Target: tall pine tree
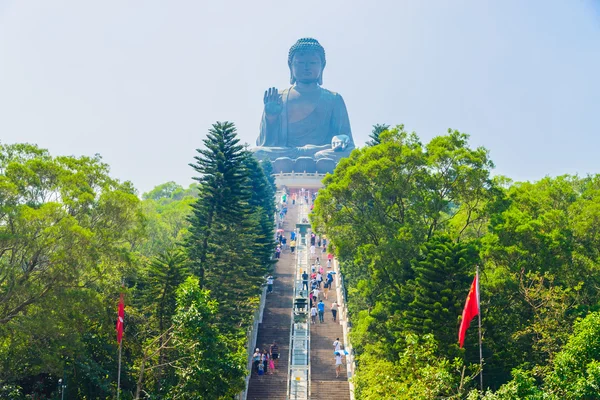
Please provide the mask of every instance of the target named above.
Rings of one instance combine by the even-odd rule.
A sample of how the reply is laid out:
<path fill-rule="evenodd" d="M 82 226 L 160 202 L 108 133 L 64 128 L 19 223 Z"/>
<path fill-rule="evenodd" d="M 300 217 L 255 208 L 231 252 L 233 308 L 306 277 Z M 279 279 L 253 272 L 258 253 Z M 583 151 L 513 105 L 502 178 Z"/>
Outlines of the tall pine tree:
<path fill-rule="evenodd" d="M 449 354 L 451 349 L 457 350 L 457 336 L 459 321 L 467 294 L 474 275 L 475 267 L 479 259 L 476 245 L 472 243 L 453 242 L 450 238 L 442 235 L 434 237 L 431 241 L 421 246 L 421 257 L 411 262 L 414 275 L 414 279 L 408 282 L 404 289 L 410 293 L 410 302 L 403 313 L 405 329 L 418 334 L 433 334 L 439 343 L 441 351 L 447 350 Z"/>
<path fill-rule="evenodd" d="M 250 152 L 246 152 L 245 164 L 249 174 L 249 182 L 251 190 L 251 196 L 249 201 L 253 214 L 259 225 L 256 250 L 257 252 L 256 256 L 260 259 L 262 264 L 271 266 L 273 262 L 271 258 L 273 254 L 273 249 L 275 245 L 274 238 L 274 217 L 276 209 L 275 204 L 275 191 L 263 167 L 266 165 L 270 166 L 270 163 L 259 162 Z"/>
<path fill-rule="evenodd" d="M 213 125 L 204 141 L 205 148 L 197 150 L 199 155 L 195 157 L 196 163 L 191 165 L 199 175 L 196 179 L 199 183 L 199 197 L 193 208 L 191 219 L 190 236 L 187 242 L 188 253 L 195 273 L 198 277 L 201 288 L 210 290 L 213 297 L 219 301 L 220 317 L 223 328 L 228 327 L 233 334 L 250 321 L 267 268 L 263 256 L 265 243 L 264 234 L 261 238 L 261 214 L 252 204 L 252 180 L 251 171 L 248 167 L 248 154 L 239 143 L 234 125 L 229 122 L 218 122 Z"/>
<path fill-rule="evenodd" d="M 387 131 L 390 127 L 389 125 L 385 124 L 375 124 L 373 126 L 371 134 L 369 136 L 370 140 L 366 143 L 368 147 L 369 146 L 374 146 L 380 144 L 381 141 L 379 136 L 382 132 Z"/>

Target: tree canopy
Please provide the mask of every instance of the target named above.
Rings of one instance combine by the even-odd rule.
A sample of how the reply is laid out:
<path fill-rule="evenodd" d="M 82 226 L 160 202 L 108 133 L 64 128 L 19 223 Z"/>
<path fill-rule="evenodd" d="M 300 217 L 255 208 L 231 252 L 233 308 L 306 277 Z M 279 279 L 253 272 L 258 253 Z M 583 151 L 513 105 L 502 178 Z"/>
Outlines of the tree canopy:
<path fill-rule="evenodd" d="M 53 156 L 46 150 L 30 144 L 0 145 L 0 383 L 0 398 L 57 398 L 59 378 L 64 381 L 65 398 L 105 399 L 115 397 L 117 377 L 117 346 L 115 330 L 119 293 L 124 292 L 125 312 L 121 383 L 121 398 L 229 398 L 243 389 L 246 366 L 246 337 L 266 273 L 270 270 L 274 231 L 274 187 L 272 178 L 264 174 L 270 165 L 258 162 L 239 144 L 233 123 L 215 123 L 192 165 L 198 174 L 197 183 L 185 188 L 173 182 L 163 183 L 139 198 L 131 183 L 115 180 L 99 155 L 92 157 Z"/>
<path fill-rule="evenodd" d="M 355 151 L 324 179 L 325 188 L 319 192 L 311 218 L 315 229 L 327 234 L 340 261 L 348 296 L 352 344 L 356 351 L 359 398 L 375 398 L 383 393 L 395 393 L 396 398 L 451 398 L 479 385 L 472 378 L 478 369 L 477 329 L 468 329 L 465 350 L 458 349 L 457 336 L 463 306 L 477 265 L 482 269 L 480 281 L 483 334 L 484 385 L 492 390 L 485 396 L 507 393 L 564 393 L 551 388 L 561 351 L 565 351 L 576 320 L 584 317 L 598 308 L 599 240 L 597 225 L 599 218 L 598 176 L 581 177 L 573 176 L 548 177 L 536 182 L 513 183 L 508 178 L 490 176 L 494 165 L 486 148 L 470 148 L 468 135 L 452 130 L 423 144 L 415 133 L 408 133 L 400 125 L 377 133 L 377 142 Z M 404 372 L 392 373 L 381 387 L 380 370 L 404 371 L 402 357 L 411 348 L 407 339 L 411 335 L 431 335 L 435 357 L 420 367 L 420 373 L 408 379 Z M 439 374 L 435 383 L 443 386 L 437 392 L 410 394 L 405 387 L 436 387 L 428 380 L 433 372 Z M 581 387 L 592 387 L 594 372 L 590 363 L 589 376 L 579 369 Z M 445 367 L 457 359 L 464 365 L 466 373 Z M 444 371 L 455 375 L 444 381 Z M 534 384 L 540 381 L 546 382 L 539 388 Z M 582 393 L 589 389 L 571 388 Z"/>

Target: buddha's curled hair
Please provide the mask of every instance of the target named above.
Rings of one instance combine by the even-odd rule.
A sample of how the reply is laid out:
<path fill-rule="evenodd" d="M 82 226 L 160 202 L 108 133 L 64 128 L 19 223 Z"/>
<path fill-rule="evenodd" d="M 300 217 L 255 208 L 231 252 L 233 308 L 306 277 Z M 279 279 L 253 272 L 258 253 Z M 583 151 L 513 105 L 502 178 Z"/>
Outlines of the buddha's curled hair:
<path fill-rule="evenodd" d="M 291 66 L 294 54 L 298 52 L 305 51 L 315 51 L 320 57 L 324 68 L 326 63 L 325 50 L 317 40 L 313 38 L 301 38 L 290 48 L 288 56 L 288 66 L 292 67 Z"/>
<path fill-rule="evenodd" d="M 313 38 L 301 38 L 290 48 L 288 56 L 288 65 L 290 69 L 290 83 L 293 84 L 297 81 L 295 79 L 293 76 L 291 66 L 294 55 L 298 52 L 315 51 L 321 59 L 322 63 L 322 69 L 324 69 L 326 64 L 325 50 L 317 40 Z M 318 84 L 322 86 L 322 72 L 318 80 Z"/>

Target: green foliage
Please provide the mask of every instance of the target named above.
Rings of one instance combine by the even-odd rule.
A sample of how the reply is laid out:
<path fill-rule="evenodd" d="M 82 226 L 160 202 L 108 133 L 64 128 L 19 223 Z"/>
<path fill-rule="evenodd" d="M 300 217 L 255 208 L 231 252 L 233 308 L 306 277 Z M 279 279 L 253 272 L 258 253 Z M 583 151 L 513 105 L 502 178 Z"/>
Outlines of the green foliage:
<path fill-rule="evenodd" d="M 244 336 L 231 339 L 229 335 L 222 334 L 217 325 L 219 311 L 217 302 L 210 298 L 209 291 L 200 289 L 198 279 L 189 277 L 179 289 L 177 295 L 177 311 L 173 321 L 177 327 L 174 337 L 174 345 L 178 350 L 178 358 L 174 364 L 176 373 L 179 379 L 178 384 L 172 388 L 169 398 L 178 399 L 213 399 L 230 398 L 243 389 L 244 383 L 246 354 L 243 347 Z"/>
<path fill-rule="evenodd" d="M 554 361 L 553 370 L 544 380 L 544 391 L 558 399 L 572 399 L 593 398 L 598 395 L 600 386 L 600 313 L 594 312 L 575 324 L 573 333 L 564 347 L 557 355 Z"/>
<path fill-rule="evenodd" d="M 123 249 L 132 243 L 141 223 L 141 212 L 139 201 L 128 185 L 120 184 L 108 176 L 108 166 L 102 163 L 100 158 L 51 157 L 47 152 L 32 145 L 2 145 L 0 149 L 0 186 L 2 190 L 0 201 L 0 278 L 0 324 L 4 324 L 24 313 L 31 305 L 50 293 L 64 287 L 76 284 L 84 285 L 90 281 L 106 277 L 111 268 L 128 261 L 123 258 Z"/>
<path fill-rule="evenodd" d="M 100 157 L 55 157 L 32 144 L 0 145 L 0 383 L 0 398 L 57 398 L 58 379 L 66 378 L 65 398 L 98 399 L 115 398 L 117 377 L 117 349 L 115 323 L 121 281 L 125 287 L 125 328 L 122 353 L 121 397 L 125 399 L 135 393 L 144 398 L 229 398 L 244 386 L 246 328 L 251 319 L 264 274 L 269 269 L 273 235 L 274 185 L 264 171 L 269 165 L 261 164 L 236 147 L 232 158 L 234 163 L 223 162 L 223 153 L 216 147 L 206 153 L 217 169 L 207 169 L 200 183 L 185 189 L 172 182 L 160 185 L 139 199 L 131 184 L 114 181 Z M 183 249 L 179 246 L 203 230 L 202 225 L 193 225 L 208 199 L 215 200 L 216 211 L 205 253 L 205 264 L 189 258 L 188 253 L 198 254 L 196 247 Z M 209 269 L 203 280 L 204 286 L 214 288 L 216 300 L 193 278 L 183 283 L 190 273 L 198 272 L 198 264 Z M 232 166 L 223 179 L 218 178 L 224 164 Z M 232 184 L 220 190 L 224 181 Z"/>
<path fill-rule="evenodd" d="M 372 140 L 367 141 L 366 145 L 369 146 L 373 146 L 377 145 L 381 143 L 380 136 L 381 133 L 387 131 L 390 127 L 389 125 L 385 124 L 374 124 L 373 127 L 371 134 L 370 133 L 369 138 Z"/>
<path fill-rule="evenodd" d="M 536 383 L 551 374 L 569 337 L 574 321 L 599 308 L 600 250 L 600 176 L 546 178 L 534 183 L 513 183 L 505 177 L 490 178 L 491 161 L 485 148 L 469 148 L 467 135 L 453 130 L 423 145 L 415 134 L 408 134 L 401 125 L 377 133 L 368 147 L 354 151 L 349 158 L 342 160 L 334 173 L 324 179 L 325 187 L 318 196 L 312 218 L 315 228 L 327 234 L 341 262 L 353 326 L 351 333 L 352 342 L 361 360 L 357 373 L 357 380 L 384 368 L 395 370 L 406 347 L 405 333 L 432 334 L 437 344 L 437 357 L 461 356 L 467 364 L 478 362 L 477 340 L 468 340 L 465 351 L 458 351 L 456 335 L 462 309 L 476 262 L 481 264 L 481 277 L 484 373 L 485 385 L 498 391 L 485 394 L 490 398 L 538 398 L 543 395 Z M 593 359 L 568 380 L 581 385 L 570 389 L 585 394 L 594 384 L 596 366 Z M 362 385 L 367 394 L 374 381 Z M 477 330 L 471 329 L 467 335 L 475 335 Z M 377 353 L 380 345 L 387 353 Z M 376 353 L 378 357 L 366 356 L 370 352 Z"/>
<path fill-rule="evenodd" d="M 537 182 L 513 183 L 503 177 L 489 178 L 492 165 L 485 148 L 470 148 L 467 135 L 453 130 L 425 144 L 402 127 L 374 126 L 371 144 L 341 161 L 334 174 L 327 176 L 311 218 L 315 229 L 327 234 L 341 263 L 352 324 L 350 335 L 357 355 L 356 394 L 360 399 L 563 399 L 596 398 L 600 384 L 599 326 L 600 250 L 600 176 L 545 178 Z M 121 282 L 125 283 L 126 305 L 122 382 L 124 398 L 137 391 L 144 398 L 230 398 L 244 386 L 246 333 L 266 274 L 272 266 L 274 189 L 271 164 L 257 161 L 240 145 L 233 125 L 227 122 L 214 125 L 193 163 L 198 182 L 186 189 L 171 181 L 158 186 L 138 199 L 131 183 L 114 180 L 100 157 L 56 157 L 30 144 L 0 145 L 0 398 L 56 398 L 58 378 L 67 378 L 66 398 L 105 399 L 115 396 L 117 354 L 115 320 Z M 476 263 L 481 265 L 482 320 L 485 394 L 474 390 L 478 368 L 477 329 L 470 328 L 464 351 L 457 348 L 457 328 Z"/>
<path fill-rule="evenodd" d="M 402 288 L 409 303 L 404 310 L 402 321 L 407 331 L 419 334 L 433 334 L 440 348 L 441 353 L 449 356 L 458 355 L 457 331 L 460 324 L 460 316 L 464 306 L 466 295 L 469 291 L 473 278 L 475 266 L 478 262 L 478 249 L 475 243 L 460 243 L 452 242 L 447 236 L 438 236 L 421 246 L 421 255 L 410 263 L 415 277 Z"/>
<path fill-rule="evenodd" d="M 361 369 L 354 379 L 356 393 L 356 397 L 363 400 L 396 399 L 462 399 L 467 390 L 463 383 L 465 371 L 462 359 L 458 358 L 451 360 L 438 356 L 437 344 L 432 335 L 419 336 L 412 334 L 407 334 L 402 338 L 405 343 L 404 349 L 398 356 L 390 357 L 386 354 L 390 350 L 378 345 L 369 346 L 367 350 L 359 356 L 358 362 Z M 390 358 L 398 360 L 393 363 Z"/>
<path fill-rule="evenodd" d="M 184 189 L 181 185 L 171 181 L 157 186 L 147 193 L 144 193 L 142 197 L 145 200 L 153 200 L 165 204 L 182 200 L 187 197 L 196 197 L 197 185 L 192 183 L 188 189 Z"/>
<path fill-rule="evenodd" d="M 382 343 L 398 355 L 405 345 L 402 338 L 407 330 L 423 333 L 435 331 L 444 345 L 455 342 L 456 334 L 451 332 L 458 326 L 458 317 L 468 290 L 461 293 L 469 285 L 477 258 L 477 248 L 472 245 L 453 244 L 450 239 L 437 238 L 446 233 L 455 241 L 470 239 L 468 228 L 486 216 L 485 205 L 495 197 L 495 186 L 489 175 L 492 164 L 485 149 L 470 149 L 467 142 L 468 136 L 456 131 L 434 138 L 424 147 L 415 133 L 408 134 L 401 125 L 380 134 L 380 144 L 354 151 L 349 158 L 341 161 L 334 174 L 324 178 L 325 187 L 317 197 L 313 218 L 317 230 L 326 232 L 342 261 L 342 271 L 348 285 L 349 301 L 354 326 L 353 343 L 361 352 L 370 344 Z M 450 224 L 458 216 L 462 216 L 461 224 Z M 451 286 L 445 290 L 441 289 L 447 284 Z"/>
<path fill-rule="evenodd" d="M 548 373 L 555 355 L 565 343 L 575 319 L 598 307 L 599 261 L 598 257 L 599 237 L 593 233 L 596 228 L 594 214 L 600 202 L 598 177 L 579 178 L 568 176 L 547 178 L 535 183 L 518 183 L 509 188 L 504 198 L 498 198 L 490 228 L 491 232 L 484 240 L 484 257 L 487 261 L 486 269 L 493 278 L 489 287 L 483 286 L 493 300 L 488 311 L 484 316 L 484 325 L 495 326 L 487 335 L 491 356 L 487 360 L 492 369 L 508 371 L 514 368 L 533 369 L 536 376 L 542 376 Z"/>
<path fill-rule="evenodd" d="M 170 320 L 175 311 L 175 291 L 184 280 L 189 273 L 187 269 L 187 257 L 183 252 L 178 250 L 171 250 L 161 253 L 154 257 L 147 267 L 147 276 L 144 283 L 144 289 L 141 293 L 143 297 L 143 303 L 152 310 L 152 314 L 157 318 L 158 322 L 159 332 L 163 332 L 170 324 Z"/>
<path fill-rule="evenodd" d="M 543 393 L 536 385 L 536 381 L 531 372 L 518 369 L 512 371 L 513 376 L 513 380 L 503 385 L 496 392 L 488 391 L 482 396 L 474 390 L 469 396 L 467 400 L 475 400 L 479 399 L 486 400 L 519 400 L 523 399 L 532 400 L 540 400 L 549 398 L 543 395 Z"/>
<path fill-rule="evenodd" d="M 98 157 L 53 157 L 47 151 L 28 144 L 0 145 L 0 381 L 15 383 L 23 388 L 23 393 L 49 394 L 55 390 L 58 377 L 77 375 L 78 379 L 68 386 L 69 396 L 78 399 L 88 395 L 92 386 L 96 396 L 110 396 L 114 388 L 116 349 L 114 328 L 115 314 L 115 292 L 108 288 L 118 288 L 121 274 L 131 269 L 136 260 L 130 250 L 135 247 L 142 237 L 143 218 L 139 200 L 130 184 L 118 182 L 108 175 L 108 166 Z"/>
<path fill-rule="evenodd" d="M 543 383 L 539 384 L 530 371 L 524 371 L 520 369 L 512 370 L 513 379 L 500 387 L 496 392 L 488 391 L 481 399 L 486 400 L 547 399 L 558 400 L 593 399 L 598 397 L 600 382 L 600 312 L 589 313 L 583 320 L 575 321 L 573 334 L 569 336 L 567 343 L 556 355 L 552 368 L 543 378 Z M 473 400 L 479 398 L 473 396 Z"/>
<path fill-rule="evenodd" d="M 172 182 L 158 186 L 148 193 L 143 194 L 144 201 L 142 203 L 145 219 L 145 228 L 146 238 L 138 247 L 138 252 L 146 258 L 169 250 L 185 241 L 189 227 L 189 217 L 192 211 L 192 206 L 197 199 L 198 185 L 193 183 L 187 190 Z"/>
<path fill-rule="evenodd" d="M 257 224 L 257 236 L 255 242 L 255 252 L 261 265 L 270 265 L 275 244 L 273 237 L 274 216 L 276 211 L 274 182 L 271 183 L 272 176 L 265 171 L 264 167 L 272 165 L 268 162 L 259 162 L 249 153 L 245 153 L 244 166 L 248 172 L 248 183 L 251 196 L 249 200 L 249 205 L 252 210 L 254 219 Z"/>
<path fill-rule="evenodd" d="M 267 270 L 267 248 L 273 237 L 273 225 L 269 223 L 271 217 L 264 212 L 272 210 L 274 202 L 271 189 L 261 167 L 240 145 L 235 128 L 231 122 L 215 123 L 204 141 L 206 149 L 198 149 L 199 155 L 195 157 L 196 164 L 191 165 L 199 174 L 199 197 L 193 208 L 189 238 L 186 245 L 194 272 L 200 279 L 201 287 L 210 290 L 219 302 L 224 326 L 236 330 L 248 323 L 257 304 L 257 298 Z"/>

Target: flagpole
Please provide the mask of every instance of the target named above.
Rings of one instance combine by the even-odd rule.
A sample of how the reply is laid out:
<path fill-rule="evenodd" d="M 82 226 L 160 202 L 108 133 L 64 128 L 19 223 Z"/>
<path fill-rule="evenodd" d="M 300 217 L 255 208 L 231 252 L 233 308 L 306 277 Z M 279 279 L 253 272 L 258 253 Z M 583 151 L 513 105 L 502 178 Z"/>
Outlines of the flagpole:
<path fill-rule="evenodd" d="M 477 292 L 478 314 L 478 327 L 479 345 L 480 367 L 480 389 L 483 393 L 483 374 L 482 376 L 483 368 L 482 345 L 481 321 L 480 293 L 479 288 L 479 266 L 478 264 L 476 269 L 477 283 Z"/>
<path fill-rule="evenodd" d="M 121 359 L 122 343 L 122 339 L 119 343 L 118 360 L 118 376 L 117 395 L 117 400 L 119 400 L 120 394 L 120 388 L 121 368 Z"/>
<path fill-rule="evenodd" d="M 122 277 L 121 284 L 121 291 L 120 296 L 118 317 L 117 324 L 117 338 L 119 346 L 118 353 L 118 367 L 117 390 L 117 400 L 119 400 L 120 396 L 120 390 L 121 370 L 122 342 L 124 310 L 124 296 L 123 292 L 124 286 L 124 280 Z"/>

